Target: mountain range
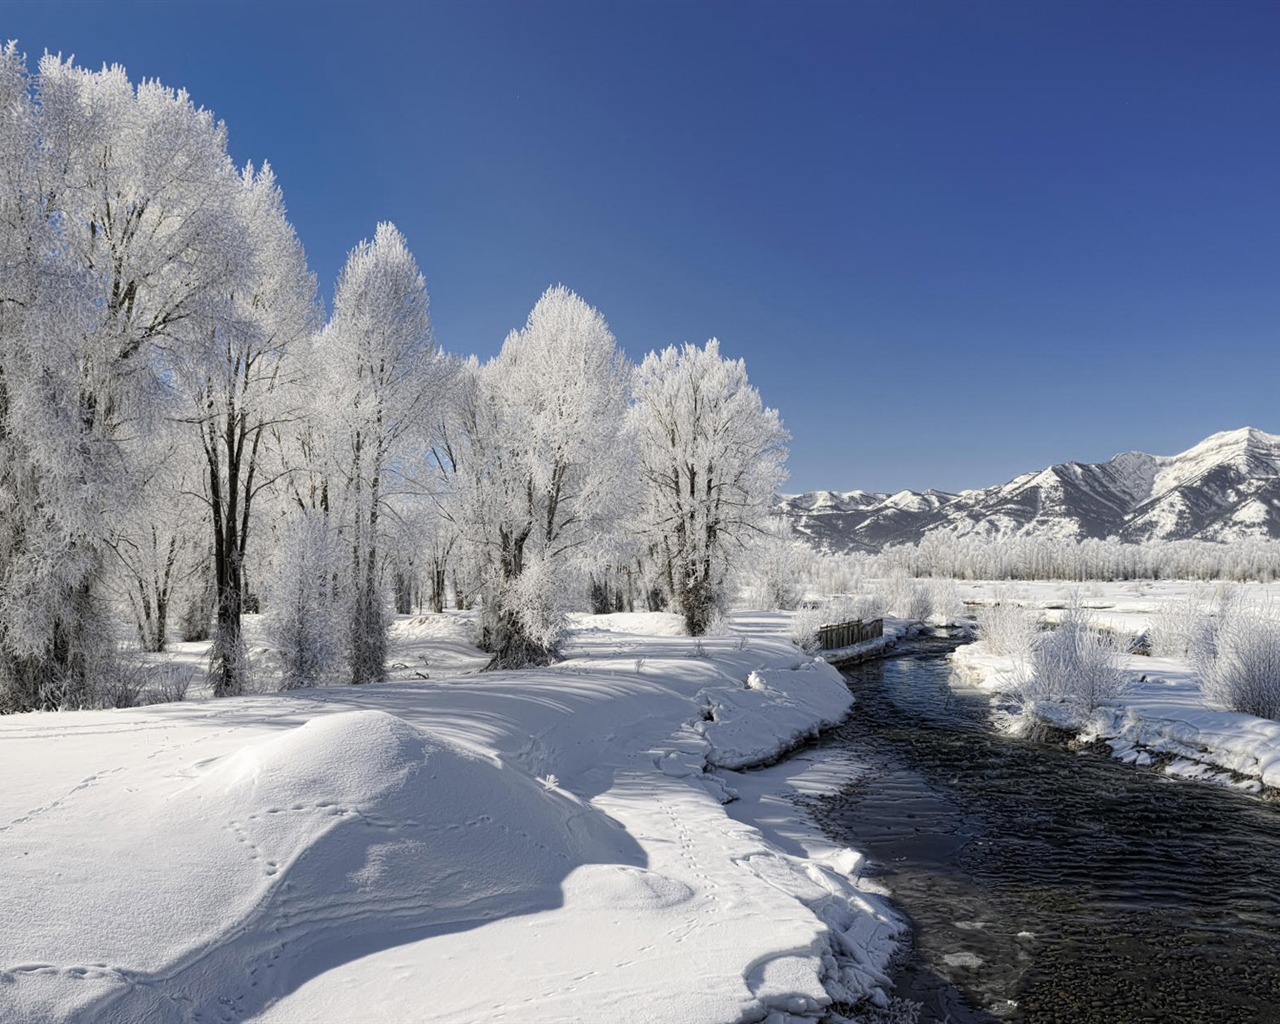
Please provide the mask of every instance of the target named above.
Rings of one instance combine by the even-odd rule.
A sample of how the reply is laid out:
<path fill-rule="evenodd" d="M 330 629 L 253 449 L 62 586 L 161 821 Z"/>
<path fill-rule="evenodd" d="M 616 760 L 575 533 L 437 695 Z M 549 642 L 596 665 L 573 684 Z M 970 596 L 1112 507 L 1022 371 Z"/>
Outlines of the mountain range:
<path fill-rule="evenodd" d="M 1227 541 L 1250 537 L 1280 537 L 1280 437 L 1249 427 L 1215 434 L 1176 456 L 1157 456 L 1135 451 L 1124 452 L 1103 463 L 1066 462 L 1019 476 L 1001 485 L 956 493 L 933 490 L 893 493 L 820 491 L 780 496 L 777 511 L 790 519 L 799 534 L 820 548 L 833 551 L 875 551 L 892 544 L 915 543 L 928 534 L 976 535 L 996 539 L 1027 535 L 1077 539 L 1114 537 L 1128 542 L 1183 539 Z"/>

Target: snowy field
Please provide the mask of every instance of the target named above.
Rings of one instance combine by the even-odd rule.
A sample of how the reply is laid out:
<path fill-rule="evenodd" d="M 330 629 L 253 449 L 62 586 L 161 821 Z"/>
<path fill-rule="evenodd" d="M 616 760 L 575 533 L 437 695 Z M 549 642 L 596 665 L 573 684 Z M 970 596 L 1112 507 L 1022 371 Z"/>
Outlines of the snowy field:
<path fill-rule="evenodd" d="M 903 925 L 875 892 L 858 887 L 859 856 L 820 839 L 788 800 L 835 782 L 801 757 L 758 773 L 732 770 L 767 761 L 845 714 L 852 700 L 838 672 L 805 656 L 782 636 L 785 616 L 737 616 L 731 636 L 684 638 L 675 615 L 577 616 L 565 661 L 545 670 L 475 674 L 485 657 L 468 644 L 469 623 L 449 614 L 399 622 L 394 682 L 107 711 L 18 715 L 0 719 L 0 864 L 0 1021 L 602 1021 L 708 1022 L 811 1019 L 828 1007 L 883 1004 L 887 965 Z"/>
<path fill-rule="evenodd" d="M 1030 669 L 1014 659 L 992 655 L 981 642 L 960 648 L 951 657 L 963 682 L 997 693 L 1005 725 L 1014 729 L 1027 728 L 1030 715 L 1079 732 L 1081 741 L 1105 740 L 1117 757 L 1130 762 L 1157 766 L 1166 773 L 1231 785 L 1258 793 L 1264 786 L 1280 790 L 1280 722 L 1220 709 L 1205 702 L 1194 670 L 1185 660 L 1129 655 L 1122 658 L 1128 685 L 1122 697 L 1088 712 L 1074 711 L 1060 704 L 1007 702 L 1002 695 L 1013 695 Z M 1000 600 L 1039 610 L 1047 621 L 1055 621 L 1077 593 L 1096 625 L 1136 637 L 1146 632 L 1162 604 L 1190 599 L 1210 608 L 1220 592 L 1216 585 L 1178 581 L 1072 584 L 1065 583 L 958 583 L 963 600 L 981 605 Z M 1269 617 L 1280 617 L 1280 585 L 1251 583 L 1238 586 L 1247 604 Z"/>

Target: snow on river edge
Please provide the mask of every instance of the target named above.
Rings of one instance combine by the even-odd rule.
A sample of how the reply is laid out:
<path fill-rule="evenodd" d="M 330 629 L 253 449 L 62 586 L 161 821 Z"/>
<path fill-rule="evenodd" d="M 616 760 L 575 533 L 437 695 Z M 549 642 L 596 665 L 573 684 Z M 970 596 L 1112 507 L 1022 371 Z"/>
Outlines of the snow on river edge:
<path fill-rule="evenodd" d="M 845 715 L 853 701 L 839 672 L 800 653 L 765 615 L 734 620 L 735 635 L 690 640 L 670 615 L 578 617 L 564 662 L 542 669 L 182 703 L 133 710 L 14 716 L 0 720 L 0 865 L 0 1021 L 242 1021 L 787 1021 L 885 1003 L 886 968 L 905 925 L 878 896 L 857 884 L 860 857 L 823 840 L 786 798 L 829 784 L 802 760 L 743 775 L 729 770 L 769 761 Z M 465 648 L 462 621 L 436 616 L 421 623 L 443 650 Z"/>
<path fill-rule="evenodd" d="M 1028 670 L 1013 659 L 989 653 L 982 641 L 957 649 L 950 657 L 961 681 L 996 694 L 995 704 L 1015 713 L 997 716 L 1011 732 L 1024 732 L 1035 719 L 1076 733 L 1078 743 L 1105 742 L 1115 757 L 1130 763 L 1157 767 L 1166 774 L 1232 786 L 1249 792 L 1280 791 L 1280 722 L 1211 707 L 1203 698 L 1196 673 L 1185 663 L 1171 659 L 1129 655 L 1122 660 L 1129 680 L 1122 698 L 1087 711 L 1056 702 L 1018 702 L 1017 691 Z"/>

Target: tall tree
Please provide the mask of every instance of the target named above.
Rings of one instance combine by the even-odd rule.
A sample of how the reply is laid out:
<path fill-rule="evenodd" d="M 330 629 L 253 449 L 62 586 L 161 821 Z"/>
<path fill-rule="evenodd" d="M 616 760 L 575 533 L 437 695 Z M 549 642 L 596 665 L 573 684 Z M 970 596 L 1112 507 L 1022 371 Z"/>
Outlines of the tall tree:
<path fill-rule="evenodd" d="M 553 651 L 566 601 L 582 596 L 588 567 L 608 554 L 634 478 L 633 449 L 626 427 L 629 370 L 602 315 L 564 286 L 549 288 L 532 310 L 524 329 L 510 333 L 499 355 L 485 365 L 470 364 L 457 427 L 465 443 L 458 459 L 466 499 L 458 503 L 459 526 L 485 565 L 483 642 L 501 667 L 545 660 Z"/>
<path fill-rule="evenodd" d="M 76 599 L 94 570 L 94 561 L 80 538 L 88 527 L 78 504 L 63 504 L 74 492 L 84 459 L 78 447 L 74 376 L 68 381 L 69 338 L 58 330 L 59 319 L 72 332 L 89 328 L 74 269 L 62 254 L 46 198 L 52 174 L 40 142 L 40 115 L 23 57 L 12 42 L 0 51 L 0 442 L 0 712 L 60 706 L 65 702 L 67 675 L 83 659 L 84 607 Z"/>
<path fill-rule="evenodd" d="M 332 316 L 319 342 L 325 377 L 326 415 L 330 417 L 334 474 L 341 489 L 341 521 L 350 552 L 350 615 L 347 652 L 352 683 L 363 683 L 381 678 L 385 670 L 388 628 L 383 599 L 379 545 L 385 532 L 383 516 L 402 471 L 402 460 L 421 450 L 446 380 L 446 361 L 440 356 L 432 332 L 424 280 L 402 234 L 390 223 L 381 223 L 372 241 L 364 241 L 352 250 L 337 283 Z"/>
<path fill-rule="evenodd" d="M 207 344 L 247 266 L 233 216 L 235 176 L 225 152 L 224 127 L 182 94 L 148 81 L 134 88 L 119 66 L 91 73 L 53 56 L 44 58 L 24 97 L 22 61 L 10 46 L 4 61 L 6 104 L 6 219 L 10 219 L 5 290 L 22 304 L 23 329 L 4 351 L 5 419 L 13 454 L 12 498 L 24 511 L 8 521 L 10 552 L 39 553 L 25 563 L 20 555 L 6 593 L 31 609 L 0 630 L 0 658 L 30 707 L 84 701 L 90 687 L 89 657 L 106 655 L 95 621 L 95 587 L 111 520 L 131 501 L 131 447 L 153 417 L 171 408 L 174 361 Z M 54 687 L 53 696 L 33 696 L 35 683 Z"/>
<path fill-rule="evenodd" d="M 236 212 L 251 262 L 249 271 L 229 298 L 230 316 L 211 326 L 210 345 L 189 361 L 185 372 L 193 404 L 191 419 L 197 429 L 203 454 L 205 494 L 212 526 L 213 576 L 217 594 L 211 665 L 215 696 L 243 693 L 248 674 L 241 624 L 245 595 L 245 561 L 257 496 L 281 476 L 285 467 L 271 461 L 270 443 L 282 423 L 300 418 L 303 399 L 298 380 L 306 355 L 298 351 L 320 324 L 314 276 L 308 271 L 303 250 L 286 218 L 283 199 L 268 165 L 259 172 L 248 166 L 240 176 Z"/>
<path fill-rule="evenodd" d="M 647 355 L 636 374 L 634 418 L 640 445 L 644 494 L 640 516 L 641 529 L 653 542 L 665 583 L 691 635 L 704 635 L 725 600 L 726 585 L 735 560 L 764 529 L 775 490 L 785 477 L 784 464 L 788 437 L 775 410 L 763 407 L 759 392 L 749 384 L 744 362 L 722 358 L 715 338 L 701 348 L 687 344 Z"/>

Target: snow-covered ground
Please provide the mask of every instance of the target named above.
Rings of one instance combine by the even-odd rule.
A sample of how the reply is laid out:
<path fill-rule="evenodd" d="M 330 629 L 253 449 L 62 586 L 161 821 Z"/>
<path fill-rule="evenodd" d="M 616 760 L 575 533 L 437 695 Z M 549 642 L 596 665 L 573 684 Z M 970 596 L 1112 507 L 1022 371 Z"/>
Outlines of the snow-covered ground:
<path fill-rule="evenodd" d="M 1121 698 L 1087 713 L 1057 703 L 1000 703 L 1004 723 L 1012 729 L 1027 727 L 1029 715 L 1078 732 L 1081 742 L 1105 741 L 1117 757 L 1130 762 L 1156 766 L 1168 774 L 1218 782 L 1257 792 L 1264 787 L 1280 790 L 1280 722 L 1215 708 L 1204 700 L 1195 671 L 1185 662 L 1171 659 L 1130 655 L 1123 657 L 1129 685 Z M 1179 581 L 1071 585 L 1058 583 L 961 583 L 961 593 L 968 602 L 1012 601 L 1039 610 L 1051 622 L 1076 592 L 1098 625 L 1135 636 L 1147 631 L 1152 616 L 1164 602 L 1195 597 L 1209 603 L 1215 587 Z M 1010 658 L 992 655 L 981 641 L 958 649 L 951 658 L 963 682 L 999 694 L 1013 694 L 1030 669 Z M 1277 585 L 1249 584 L 1243 588 L 1249 605 L 1280 615 Z"/>
<path fill-rule="evenodd" d="M 731 635 L 690 640 L 670 615 L 579 616 L 563 662 L 546 669 L 483 675 L 464 620 L 448 614 L 400 621 L 394 682 L 128 709 L 0 718 L 0 865 L 0 1021 L 152 1021 L 774 1021 L 817 1017 L 831 1004 L 884 1003 L 885 968 L 903 924 L 875 892 L 858 886 L 859 856 L 823 841 L 787 801 L 834 782 L 803 759 L 758 772 L 729 771 L 769 760 L 846 713 L 852 699 L 837 671 L 800 653 L 781 634 L 783 617 L 738 617 Z"/>

